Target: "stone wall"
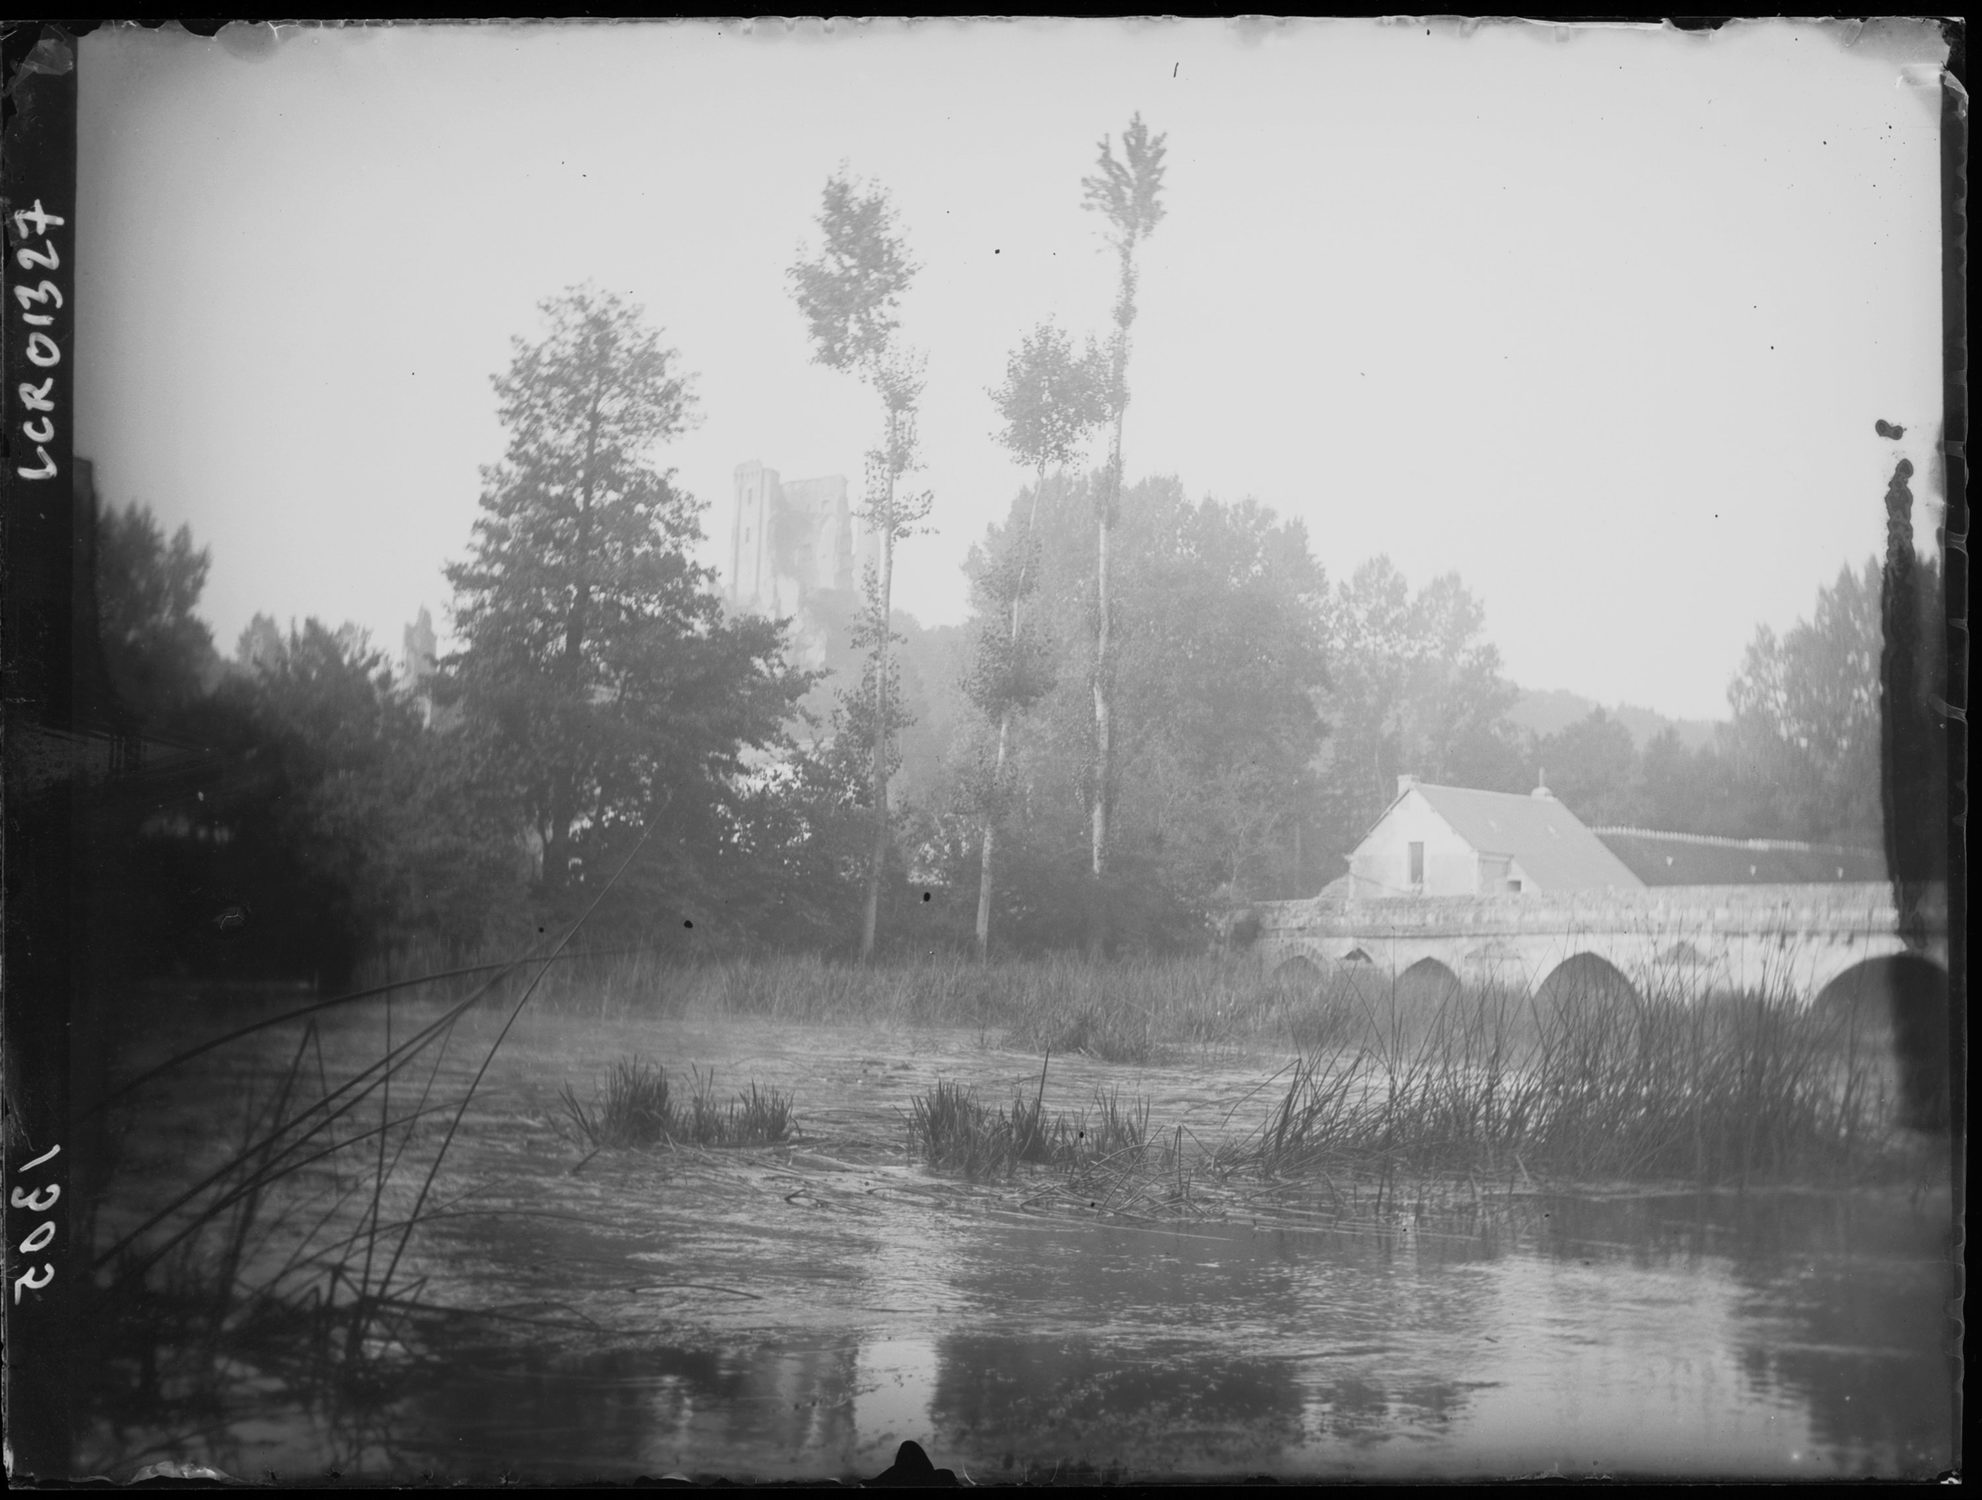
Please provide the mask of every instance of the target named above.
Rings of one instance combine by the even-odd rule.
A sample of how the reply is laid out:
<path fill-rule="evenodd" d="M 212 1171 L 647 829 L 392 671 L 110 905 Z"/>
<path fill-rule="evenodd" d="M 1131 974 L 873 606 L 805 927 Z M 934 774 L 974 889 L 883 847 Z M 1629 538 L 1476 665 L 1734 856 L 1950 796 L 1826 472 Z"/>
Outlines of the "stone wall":
<path fill-rule="evenodd" d="M 1312 900 L 1259 905 L 1260 953 L 1269 970 L 1297 958 L 1323 969 L 1361 965 L 1396 974 L 1429 960 L 1466 979 L 1540 984 L 1556 966 L 1581 953 L 1600 956 L 1641 986 L 1681 984 L 1698 990 L 1788 986 L 1807 999 L 1859 962 L 1904 952 L 1889 885 L 1859 884 L 1666 887 L 1557 894 L 1355 900 L 1329 907 Z M 1936 937 L 1926 956 L 1947 967 L 1945 891 L 1929 923 Z"/>

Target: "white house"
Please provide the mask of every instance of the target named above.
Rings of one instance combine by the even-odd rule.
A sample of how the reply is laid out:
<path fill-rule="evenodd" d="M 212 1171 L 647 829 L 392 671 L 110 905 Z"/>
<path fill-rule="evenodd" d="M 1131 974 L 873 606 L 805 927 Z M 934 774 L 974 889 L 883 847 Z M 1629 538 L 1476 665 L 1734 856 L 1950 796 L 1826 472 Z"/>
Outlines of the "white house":
<path fill-rule="evenodd" d="M 1397 796 L 1350 856 L 1349 895 L 1354 899 L 1573 891 L 1612 888 L 1643 889 L 1646 883 L 1543 786 L 1526 796 L 1424 784 L 1409 776 L 1399 776 Z"/>

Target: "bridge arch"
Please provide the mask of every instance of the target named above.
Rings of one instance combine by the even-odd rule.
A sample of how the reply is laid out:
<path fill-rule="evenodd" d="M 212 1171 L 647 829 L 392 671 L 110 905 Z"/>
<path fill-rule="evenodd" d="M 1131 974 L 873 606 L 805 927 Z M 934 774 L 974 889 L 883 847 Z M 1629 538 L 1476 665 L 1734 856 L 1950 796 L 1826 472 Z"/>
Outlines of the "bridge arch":
<path fill-rule="evenodd" d="M 1637 989 L 1623 971 L 1602 955 L 1588 950 L 1569 955 L 1550 970 L 1535 991 L 1536 1003 L 1543 1008 L 1587 1010 L 1598 1008 L 1606 1010 L 1619 1009 L 1636 1004 L 1640 997 Z"/>
<path fill-rule="evenodd" d="M 1845 942 L 1834 946 L 1813 969 L 1805 996 L 1813 1001 L 1839 982 L 1869 964 L 1910 956 L 1904 940 L 1894 932 L 1866 935 L 1850 934 Z"/>
<path fill-rule="evenodd" d="M 1450 967 L 1436 958 L 1426 957 L 1411 964 L 1396 976 L 1395 993 L 1398 1001 L 1403 1004 L 1436 1008 L 1449 1004 L 1459 998 L 1462 987 L 1459 975 Z"/>
<path fill-rule="evenodd" d="M 1306 993 L 1319 989 L 1325 976 L 1322 966 L 1306 952 L 1297 952 L 1284 958 L 1271 970 L 1270 981 L 1274 986 L 1283 990 L 1294 990 Z"/>
<path fill-rule="evenodd" d="M 1947 1129 L 1950 1122 L 1950 990 L 1948 973 L 1932 960 L 1910 952 L 1864 958 L 1833 979 L 1815 998 L 1817 1010 L 1847 1013 L 1864 1026 L 1871 1037 L 1890 1046 L 1899 1074 L 1902 1123 L 1913 1129 L 1933 1132 Z"/>

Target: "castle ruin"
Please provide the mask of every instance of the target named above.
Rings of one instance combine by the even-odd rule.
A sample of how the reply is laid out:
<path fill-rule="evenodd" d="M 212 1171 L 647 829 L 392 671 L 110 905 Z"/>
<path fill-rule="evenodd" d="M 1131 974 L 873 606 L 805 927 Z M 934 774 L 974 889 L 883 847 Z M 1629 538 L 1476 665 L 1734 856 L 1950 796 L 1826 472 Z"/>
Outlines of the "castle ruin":
<path fill-rule="evenodd" d="M 433 685 L 437 670 L 437 639 L 428 609 L 422 605 L 415 621 L 403 630 L 400 680 L 404 691 L 412 697 L 420 710 L 423 727 L 432 728 L 435 716 Z"/>
<path fill-rule="evenodd" d="M 793 636 L 798 656 L 809 666 L 821 666 L 854 615 L 865 567 L 879 563 L 878 539 L 853 511 L 843 475 L 783 482 L 778 472 L 752 460 L 734 470 L 733 520 L 726 600 L 733 611 L 794 620 Z"/>

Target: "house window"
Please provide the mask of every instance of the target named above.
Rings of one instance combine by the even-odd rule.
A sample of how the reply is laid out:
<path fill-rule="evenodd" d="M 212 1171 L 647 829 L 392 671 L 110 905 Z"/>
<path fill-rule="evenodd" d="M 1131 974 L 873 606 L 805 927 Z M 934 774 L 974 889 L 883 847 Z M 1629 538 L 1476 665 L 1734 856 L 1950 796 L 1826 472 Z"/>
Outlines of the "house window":
<path fill-rule="evenodd" d="M 1523 882 L 1519 877 L 1509 878 L 1506 882 L 1506 888 L 1509 892 L 1516 893 L 1520 893 L 1523 889 Z"/>
<path fill-rule="evenodd" d="M 1424 883 L 1424 843 L 1415 841 L 1408 844 L 1409 869 L 1409 882 L 1413 888 L 1421 888 Z"/>

